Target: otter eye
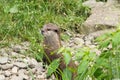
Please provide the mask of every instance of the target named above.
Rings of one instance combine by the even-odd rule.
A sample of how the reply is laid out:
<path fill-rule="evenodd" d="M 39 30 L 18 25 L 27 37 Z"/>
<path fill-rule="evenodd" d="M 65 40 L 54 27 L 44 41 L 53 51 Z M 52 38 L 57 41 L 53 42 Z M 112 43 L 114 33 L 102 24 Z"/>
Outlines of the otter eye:
<path fill-rule="evenodd" d="M 47 31 L 50 31 L 52 29 L 47 29 Z"/>
<path fill-rule="evenodd" d="M 58 33 L 58 30 L 54 30 L 54 32 Z"/>

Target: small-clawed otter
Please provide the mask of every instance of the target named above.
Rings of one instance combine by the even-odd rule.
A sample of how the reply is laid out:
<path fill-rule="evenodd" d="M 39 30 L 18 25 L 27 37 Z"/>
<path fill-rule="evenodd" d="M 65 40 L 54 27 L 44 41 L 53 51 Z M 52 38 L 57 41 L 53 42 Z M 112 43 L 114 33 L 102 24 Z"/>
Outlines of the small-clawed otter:
<path fill-rule="evenodd" d="M 41 32 L 43 34 L 44 38 L 44 43 L 43 41 L 44 46 L 44 50 L 46 54 L 43 59 L 43 61 L 48 63 L 48 64 L 52 63 L 50 62 L 56 59 L 61 58 L 60 65 L 59 64 L 59 68 L 62 72 L 66 67 L 66 64 L 64 63 L 63 56 L 62 54 L 56 54 L 56 52 L 62 45 L 61 46 L 60 34 L 60 30 L 58 26 L 54 24 L 51 23 L 45 24 L 42 29 Z M 70 67 L 76 69 L 76 67 L 75 63 L 71 60 L 71 62 L 67 65 Z M 49 57 L 49 61 L 48 59 Z M 74 77 L 74 74 L 73 75 Z"/>

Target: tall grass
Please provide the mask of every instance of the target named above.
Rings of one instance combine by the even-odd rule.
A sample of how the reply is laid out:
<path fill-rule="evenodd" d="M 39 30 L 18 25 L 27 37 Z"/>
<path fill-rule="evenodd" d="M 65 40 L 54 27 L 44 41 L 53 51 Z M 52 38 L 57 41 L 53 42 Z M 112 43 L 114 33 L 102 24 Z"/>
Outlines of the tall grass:
<path fill-rule="evenodd" d="M 63 29 L 72 29 L 79 26 L 80 28 L 81 23 L 85 20 L 88 15 L 89 8 L 82 6 L 82 1 L 80 0 L 60 0 L 0 0 L 0 35 L 0 40 L 5 40 L 7 39 L 12 40 L 12 38 L 16 38 L 15 37 L 21 40 L 28 40 L 34 37 L 37 39 L 38 39 L 39 34 L 39 30 L 42 26 L 43 24 L 51 22 L 56 24 L 60 26 Z"/>

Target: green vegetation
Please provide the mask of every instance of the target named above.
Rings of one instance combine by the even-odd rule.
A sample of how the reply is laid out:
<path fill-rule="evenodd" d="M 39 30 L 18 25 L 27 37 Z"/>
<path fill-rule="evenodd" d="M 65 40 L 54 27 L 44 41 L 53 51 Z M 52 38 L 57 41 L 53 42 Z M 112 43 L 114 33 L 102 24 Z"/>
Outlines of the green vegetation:
<path fill-rule="evenodd" d="M 41 27 L 46 23 L 47 23 L 51 22 L 56 24 L 60 27 L 62 31 L 67 30 L 69 30 L 73 32 L 79 32 L 82 23 L 89 15 L 90 10 L 89 8 L 82 5 L 82 2 L 86 0 L 0 0 L 0 48 L 5 46 L 9 46 L 12 43 L 18 43 L 24 41 L 29 41 L 30 43 L 30 50 L 25 53 L 35 58 L 39 61 L 42 61 L 42 57 L 44 52 L 43 50 L 42 43 L 43 38 L 40 32 Z M 120 45 L 119 47 L 120 41 L 120 29 L 115 32 L 110 34 L 104 35 L 97 39 L 97 40 L 100 44 L 99 48 L 102 52 L 100 56 L 96 55 L 96 53 L 94 53 L 90 52 L 89 48 L 85 48 L 77 51 L 75 56 L 76 60 L 80 63 L 76 71 L 78 75 L 75 80 L 91 80 L 89 79 L 96 80 L 109 80 L 113 79 L 120 78 Z M 65 48 L 61 48 L 63 49 L 59 52 L 68 53 L 66 54 L 62 54 L 64 55 L 66 64 L 68 64 L 70 59 L 71 59 L 71 49 Z M 50 75 L 54 72 L 55 72 L 59 64 L 55 65 L 54 64 L 58 63 L 59 59 L 54 61 L 49 65 L 48 70 L 48 75 Z M 63 71 L 63 72 L 62 76 L 64 80 L 70 80 L 71 78 L 71 72 L 68 68 Z M 69 36 L 63 35 L 62 39 L 69 39 Z M 110 45 L 111 46 L 113 47 L 111 49 Z M 103 0 L 101 1 L 105 1 L 107 0 Z M 50 68 L 53 67 L 53 69 Z"/>
<path fill-rule="evenodd" d="M 81 0 L 77 0 L 73 1 L 65 0 L 62 1 L 58 0 L 22 0 L 0 0 L 0 28 L 1 26 L 0 35 L 0 40 L 6 40 L 9 36 L 9 40 L 12 40 L 12 38 L 18 38 L 21 40 L 30 40 L 35 38 L 35 39 L 39 40 L 39 30 L 42 26 L 43 24 L 48 23 L 50 22 L 55 23 L 61 27 L 64 30 L 78 28 L 84 20 L 85 20 L 89 13 L 89 8 L 82 6 L 81 2 L 82 2 Z"/>

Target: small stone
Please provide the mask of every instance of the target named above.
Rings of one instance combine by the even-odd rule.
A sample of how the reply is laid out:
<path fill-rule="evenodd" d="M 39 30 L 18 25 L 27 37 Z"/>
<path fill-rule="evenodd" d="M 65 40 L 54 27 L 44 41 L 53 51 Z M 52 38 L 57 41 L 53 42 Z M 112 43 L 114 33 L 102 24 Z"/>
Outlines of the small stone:
<path fill-rule="evenodd" d="M 31 71 L 33 74 L 37 71 L 36 67 L 35 69 L 34 67 Z"/>
<path fill-rule="evenodd" d="M 23 73 L 24 74 L 20 73 L 19 76 L 22 76 L 24 80 L 28 80 L 29 79 L 28 75 L 26 75 Z"/>
<path fill-rule="evenodd" d="M 13 64 L 6 64 L 4 65 L 0 65 L 0 68 L 4 70 L 9 69 L 13 67 Z"/>
<path fill-rule="evenodd" d="M 21 74 L 25 74 L 27 71 L 24 69 L 19 69 L 18 74 L 20 75 Z"/>
<path fill-rule="evenodd" d="M 11 72 L 7 70 L 8 71 L 4 71 L 6 72 L 4 73 L 6 77 L 9 77 L 11 74 Z"/>
<path fill-rule="evenodd" d="M 0 60 L 0 64 L 4 64 L 8 62 L 8 57 L 1 57 Z"/>
<path fill-rule="evenodd" d="M 92 44 L 91 41 L 87 40 L 85 43 L 86 46 L 88 46 Z"/>
<path fill-rule="evenodd" d="M 18 67 L 14 66 L 12 69 L 12 73 L 16 74 L 18 71 Z"/>
<path fill-rule="evenodd" d="M 5 76 L 4 75 L 0 75 L 0 80 L 5 80 Z"/>
<path fill-rule="evenodd" d="M 95 49 L 97 47 L 94 45 L 90 45 L 88 46 L 92 49 Z"/>
<path fill-rule="evenodd" d="M 17 45 L 13 47 L 13 51 L 19 53 L 22 48 L 20 45 Z"/>
<path fill-rule="evenodd" d="M 23 80 L 23 77 L 21 76 L 12 75 L 10 80 Z"/>
<path fill-rule="evenodd" d="M 17 56 L 19 54 L 15 52 L 11 52 L 12 57 L 13 56 Z"/>
<path fill-rule="evenodd" d="M 0 55 L 3 56 L 8 56 L 8 54 L 9 50 L 7 48 L 4 48 L 0 49 Z"/>
<path fill-rule="evenodd" d="M 27 64 L 20 62 L 15 62 L 14 65 L 20 68 L 27 68 Z"/>
<path fill-rule="evenodd" d="M 42 73 L 42 75 L 38 75 L 37 78 L 39 78 L 41 80 L 41 79 L 45 79 L 47 77 L 46 74 L 47 73 Z"/>
<path fill-rule="evenodd" d="M 38 64 L 36 60 L 34 59 L 29 59 L 29 62 L 28 63 L 30 68 L 33 68 Z"/>
<path fill-rule="evenodd" d="M 74 38 L 74 43 L 78 45 L 82 45 L 81 46 L 84 44 L 84 40 L 80 38 Z"/>
<path fill-rule="evenodd" d="M 39 63 L 39 64 L 35 66 L 35 67 L 37 71 L 35 72 L 38 74 L 42 74 L 40 73 L 44 72 L 44 70 L 42 66 L 42 63 Z"/>

